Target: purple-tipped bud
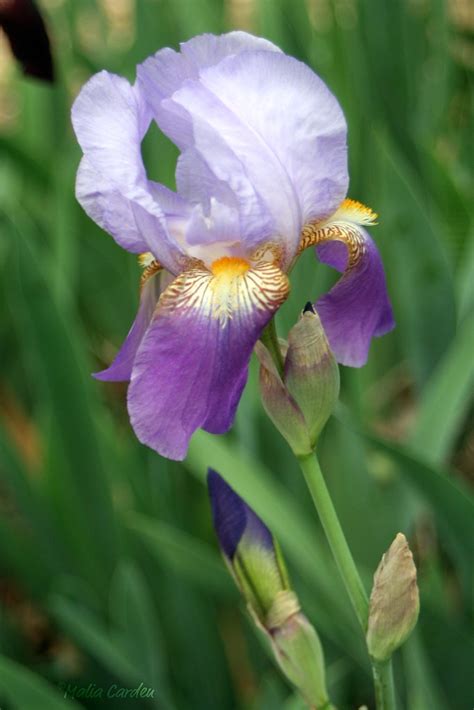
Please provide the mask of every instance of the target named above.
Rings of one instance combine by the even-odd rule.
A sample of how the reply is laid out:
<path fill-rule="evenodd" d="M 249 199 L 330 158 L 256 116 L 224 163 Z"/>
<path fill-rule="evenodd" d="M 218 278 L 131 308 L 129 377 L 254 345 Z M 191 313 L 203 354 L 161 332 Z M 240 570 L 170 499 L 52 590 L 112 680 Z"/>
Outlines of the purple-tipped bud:
<path fill-rule="evenodd" d="M 209 468 L 208 482 L 214 525 L 225 560 L 235 580 L 247 603 L 248 609 L 258 628 L 265 633 L 282 671 L 297 688 L 311 707 L 330 708 L 326 689 L 323 651 L 316 631 L 301 611 L 297 595 L 291 590 L 283 559 L 277 543 L 267 526 L 217 472 Z"/>
<path fill-rule="evenodd" d="M 272 551 L 274 547 L 273 538 L 271 532 L 263 522 L 243 500 L 225 481 L 215 470 L 208 469 L 208 485 L 214 525 L 222 550 L 229 560 L 233 559 L 240 541 L 247 530 L 255 543 Z"/>
<path fill-rule="evenodd" d="M 260 386 L 263 404 L 267 413 L 297 456 L 308 456 L 315 447 L 319 435 L 335 407 L 339 393 L 339 372 L 337 364 L 331 351 L 319 317 L 309 302 L 305 307 L 299 320 L 290 331 L 285 355 L 284 372 L 281 377 L 276 368 L 269 351 L 260 341 L 255 350 L 260 362 Z"/>
<path fill-rule="evenodd" d="M 208 482 L 214 525 L 223 554 L 236 582 L 245 598 L 252 612 L 261 624 L 265 627 L 275 599 L 279 593 L 288 589 L 288 577 L 277 545 L 267 526 L 224 480 L 218 473 L 210 469 L 208 473 Z"/>

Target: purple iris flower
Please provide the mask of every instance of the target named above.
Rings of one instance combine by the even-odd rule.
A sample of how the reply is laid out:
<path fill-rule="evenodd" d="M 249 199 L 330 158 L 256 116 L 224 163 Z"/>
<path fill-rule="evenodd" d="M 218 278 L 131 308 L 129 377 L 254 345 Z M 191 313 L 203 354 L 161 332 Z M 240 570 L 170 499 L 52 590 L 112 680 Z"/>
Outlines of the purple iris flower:
<path fill-rule="evenodd" d="M 214 434 L 229 430 L 247 377 L 248 364 L 255 342 L 289 293 L 288 272 L 302 249 L 315 246 L 320 259 L 344 273 L 339 281 L 316 305 L 334 353 L 341 363 L 358 367 L 366 361 L 371 338 L 394 327 L 382 266 L 376 247 L 361 225 L 373 224 L 376 215 L 358 203 L 345 199 L 348 186 L 346 124 L 339 104 L 322 81 L 306 65 L 286 55 L 268 41 L 239 31 L 220 36 L 202 35 L 182 44 L 179 52 L 164 48 L 138 66 L 136 84 L 104 71 L 92 77 L 83 88 L 71 109 L 74 128 L 84 154 L 77 174 L 77 198 L 89 216 L 113 236 L 122 247 L 140 256 L 144 269 L 139 313 L 113 364 L 96 376 L 103 380 L 129 380 L 128 405 L 131 422 L 139 439 L 166 457 L 184 459 L 192 432 L 201 427 Z M 141 155 L 141 142 L 153 119 L 181 151 L 176 170 L 176 193 L 148 179 Z"/>

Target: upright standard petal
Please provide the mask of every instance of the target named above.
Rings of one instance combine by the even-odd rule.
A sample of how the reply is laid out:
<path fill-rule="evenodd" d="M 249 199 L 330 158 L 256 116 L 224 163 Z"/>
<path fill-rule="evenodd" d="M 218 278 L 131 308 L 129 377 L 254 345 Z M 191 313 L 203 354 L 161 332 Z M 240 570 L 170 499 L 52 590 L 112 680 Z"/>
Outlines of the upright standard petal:
<path fill-rule="evenodd" d="M 190 438 L 195 430 L 201 427 L 212 433 L 223 433 L 230 428 L 246 380 L 249 360 L 254 346 L 264 327 L 288 295 L 289 287 L 287 278 L 276 265 L 266 262 L 250 267 L 249 263 L 237 258 L 222 258 L 213 263 L 210 270 L 199 264 L 179 276 L 162 295 L 152 322 L 137 352 L 128 393 L 128 404 L 132 426 L 141 441 L 165 456 L 179 460 L 185 457 Z"/>
<path fill-rule="evenodd" d="M 150 251 L 172 272 L 180 271 L 176 264 L 180 254 L 178 245 L 168 232 L 164 212 L 154 197 L 152 188 L 148 182 L 141 155 L 141 141 L 150 123 L 149 109 L 138 89 L 122 78 L 104 71 L 92 77 L 83 87 L 72 108 L 72 121 L 76 134 L 85 156 L 77 177 L 76 196 L 86 211 L 97 223 L 111 233 L 120 245 L 133 252 Z M 141 222 L 146 226 L 145 234 Z"/>
<path fill-rule="evenodd" d="M 240 163 L 251 184 L 273 218 L 275 237 L 286 244 L 291 259 L 297 249 L 301 227 L 307 221 L 324 219 L 334 212 L 346 193 L 348 180 L 347 171 L 346 123 L 338 103 L 321 80 L 305 65 L 280 53 L 263 51 L 251 51 L 228 57 L 219 63 L 200 72 L 199 81 L 186 81 L 162 106 L 172 111 L 181 108 L 186 112 L 193 128 L 192 139 L 195 149 L 202 155 L 211 171 L 230 185 L 235 175 L 235 164 Z M 214 147 L 215 141 L 223 141 L 233 160 L 216 157 Z"/>
<path fill-rule="evenodd" d="M 322 225 L 308 225 L 303 231 L 302 248 L 315 245 L 319 260 L 341 272 L 343 276 L 329 292 L 317 301 L 316 307 L 333 352 L 341 364 L 358 367 L 366 363 L 372 337 L 382 335 L 390 331 L 395 325 L 387 291 L 384 271 L 381 259 L 375 244 L 361 224 L 369 225 L 374 223 L 376 215 L 359 203 L 346 199 L 333 217 Z"/>
<path fill-rule="evenodd" d="M 236 55 L 246 51 L 268 51 L 281 53 L 281 49 L 268 40 L 263 38 L 252 35 L 243 31 L 233 31 L 222 35 L 204 34 L 195 37 L 181 44 L 180 49 L 182 54 L 192 61 L 194 65 L 200 69 L 203 69 L 216 64 L 226 57 Z"/>
<path fill-rule="evenodd" d="M 279 48 L 267 40 L 253 36 L 241 31 L 235 31 L 220 36 L 205 34 L 195 37 L 180 45 L 180 53 L 168 48 L 162 49 L 139 65 L 137 70 L 138 82 L 142 86 L 156 121 L 165 134 L 182 149 L 192 143 L 192 127 L 187 117 L 176 107 L 163 108 L 162 101 L 169 97 L 186 81 L 198 79 L 200 71 L 219 62 L 227 56 L 234 55 L 244 51 L 257 50 L 280 52 Z"/>
<path fill-rule="evenodd" d="M 239 118 L 241 123 L 249 126 L 269 147 L 287 173 L 297 196 L 303 222 L 324 218 L 332 214 L 346 194 L 348 182 L 347 166 L 346 123 L 340 106 L 323 81 L 305 64 L 282 53 L 251 51 L 229 58 L 201 74 L 200 82 Z"/>
<path fill-rule="evenodd" d="M 236 211 L 238 222 L 238 241 L 242 247 L 243 252 L 255 249 L 259 244 L 272 238 L 277 231 L 271 214 L 248 177 L 245 167 L 228 147 L 223 139 L 205 126 L 201 126 L 200 138 L 204 145 L 209 144 L 209 150 L 213 157 L 213 171 L 199 152 L 194 148 L 189 148 L 181 155 L 177 165 L 176 180 L 180 194 L 193 204 L 200 204 L 208 217 L 210 217 L 212 204 L 214 200 Z M 194 243 L 205 244 L 209 242 L 209 233 L 203 230 L 198 240 L 194 238 Z"/>

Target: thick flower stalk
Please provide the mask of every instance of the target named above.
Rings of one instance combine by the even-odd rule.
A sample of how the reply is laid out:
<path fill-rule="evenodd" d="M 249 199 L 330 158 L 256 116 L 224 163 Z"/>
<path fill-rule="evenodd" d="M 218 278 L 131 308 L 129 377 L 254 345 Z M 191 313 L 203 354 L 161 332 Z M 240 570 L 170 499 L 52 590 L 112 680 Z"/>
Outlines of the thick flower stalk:
<path fill-rule="evenodd" d="M 364 227 L 373 224 L 376 216 L 367 208 L 346 198 L 348 184 L 345 118 L 336 99 L 312 70 L 265 40 L 238 31 L 221 36 L 203 35 L 182 44 L 179 52 L 164 48 L 138 66 L 135 84 L 104 71 L 91 78 L 81 91 L 72 108 L 73 125 L 84 155 L 78 170 L 76 195 L 86 212 L 124 248 L 139 255 L 144 269 L 138 315 L 112 366 L 95 376 L 103 380 L 129 380 L 128 405 L 131 422 L 139 439 L 166 457 L 184 459 L 192 432 L 201 427 L 215 434 L 229 430 L 246 380 L 249 360 L 260 335 L 290 292 L 288 272 L 303 249 L 315 248 L 318 258 L 344 274 L 336 285 L 316 305 L 335 358 L 344 365 L 361 366 L 366 360 L 371 339 L 394 327 L 379 253 Z M 148 179 L 141 155 L 141 142 L 153 120 L 181 151 L 176 168 L 176 193 Z"/>
<path fill-rule="evenodd" d="M 277 542 L 268 528 L 256 514 L 224 480 L 219 474 L 210 469 L 208 475 L 208 484 L 215 530 L 226 563 L 247 604 L 249 612 L 257 626 L 266 636 L 281 670 L 302 695 L 310 707 L 320 710 L 331 710 L 326 688 L 323 650 L 316 631 L 302 612 L 297 597 L 291 588 L 283 558 Z"/>

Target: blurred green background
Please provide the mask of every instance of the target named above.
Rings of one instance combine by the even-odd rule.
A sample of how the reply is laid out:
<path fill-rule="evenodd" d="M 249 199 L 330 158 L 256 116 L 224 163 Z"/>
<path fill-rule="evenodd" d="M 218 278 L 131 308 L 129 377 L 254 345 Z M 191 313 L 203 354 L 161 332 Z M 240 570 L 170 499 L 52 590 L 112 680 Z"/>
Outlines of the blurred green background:
<path fill-rule="evenodd" d="M 395 659 L 400 706 L 409 710 L 466 710 L 473 706 L 470 590 L 474 533 L 468 489 L 474 465 L 473 396 L 474 330 L 474 287 L 472 95 L 474 15 L 469 0 L 225 0 L 43 0 L 42 6 L 53 43 L 58 79 L 53 87 L 23 77 L 0 37 L 0 601 L 0 705 L 3 710 L 60 710 L 70 708 L 116 708 L 294 710 L 303 707 L 282 678 L 249 620 L 217 551 L 204 482 L 208 464 L 220 471 L 266 520 L 282 543 L 297 592 L 324 642 L 331 695 L 340 710 L 373 704 L 369 666 L 353 615 L 292 454 L 264 415 L 259 399 L 255 362 L 233 431 L 223 438 L 197 433 L 183 465 L 167 461 L 137 443 L 126 418 L 125 385 L 99 384 L 89 374 L 110 362 L 132 322 L 137 304 L 139 265 L 86 217 L 74 199 L 74 179 L 80 155 L 69 121 L 70 104 L 83 82 L 102 67 L 133 79 L 136 63 L 163 46 L 174 46 L 195 34 L 241 28 L 265 36 L 314 68 L 337 96 L 348 118 L 352 196 L 378 211 L 381 223 L 372 232 L 382 253 L 397 323 L 397 330 L 373 344 L 368 365 L 363 370 L 342 369 L 342 402 L 320 441 L 320 459 L 352 550 L 369 590 L 376 563 L 400 529 L 408 536 L 419 570 L 422 609 L 417 631 Z M 277 316 L 279 332 L 284 336 L 306 300 L 313 300 L 333 282 L 335 274 L 305 253 L 292 276 L 292 296 Z M 144 156 L 151 177 L 173 187 L 176 149 L 154 129 L 144 141 Z M 140 685 L 154 690 L 154 699 L 63 697 Z"/>

